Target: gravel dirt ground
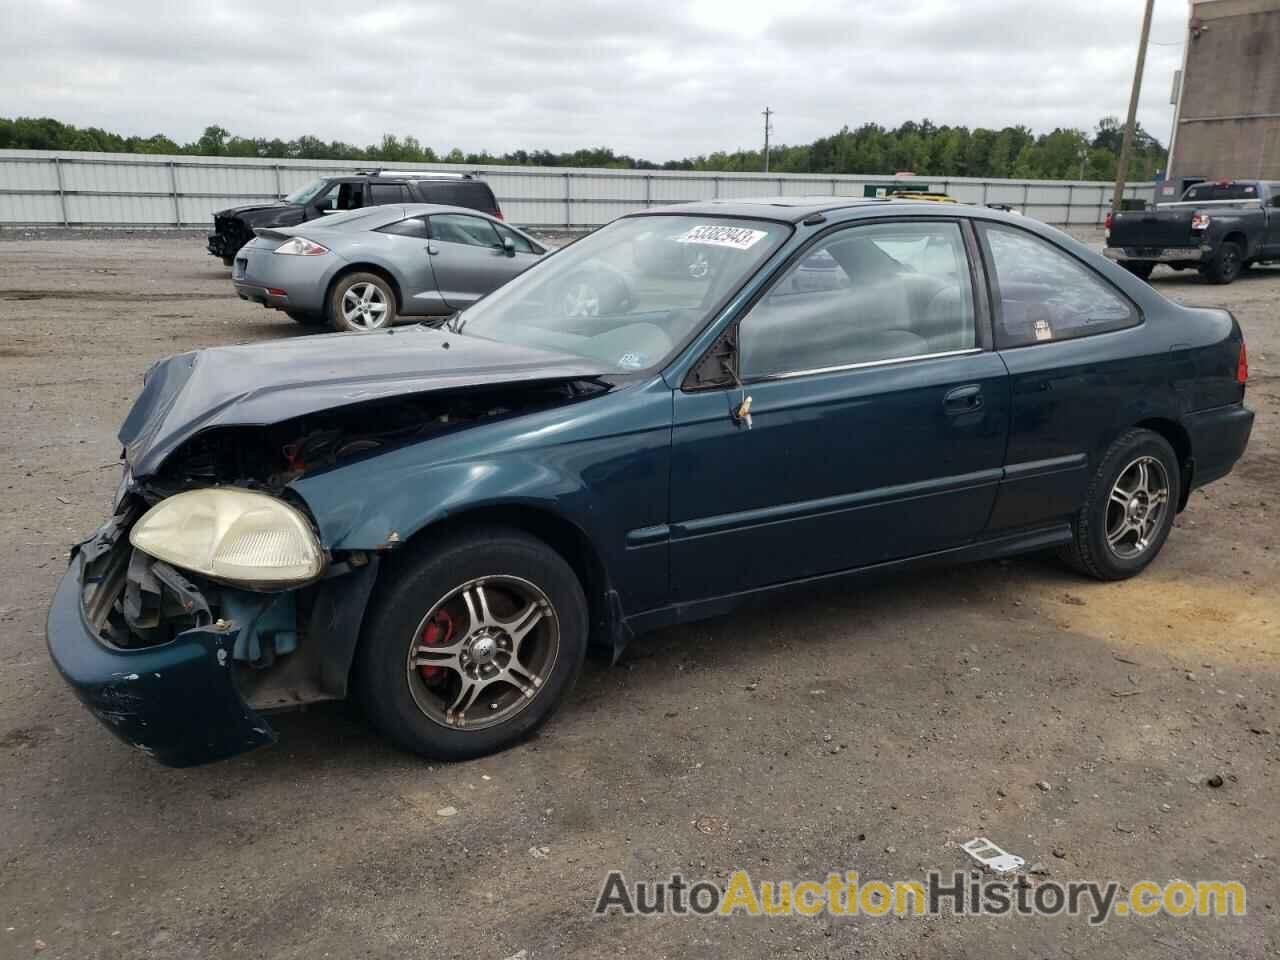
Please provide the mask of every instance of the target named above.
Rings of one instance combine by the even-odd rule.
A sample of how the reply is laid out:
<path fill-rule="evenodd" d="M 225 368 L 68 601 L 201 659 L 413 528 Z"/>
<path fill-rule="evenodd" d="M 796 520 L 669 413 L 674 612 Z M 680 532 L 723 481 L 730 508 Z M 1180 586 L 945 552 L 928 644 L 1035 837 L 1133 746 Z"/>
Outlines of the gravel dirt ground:
<path fill-rule="evenodd" d="M 132 958 L 247 957 L 529 958 L 566 957 L 1274 957 L 1279 950 L 1280 783 L 1280 268 L 1257 269 L 1226 288 L 1160 269 L 1152 282 L 1174 300 L 1231 307 L 1247 332 L 1252 375 L 1248 401 L 1258 414 L 1249 454 L 1228 479 L 1194 495 L 1158 562 L 1137 580 L 1098 585 L 1037 557 L 939 570 L 863 588 L 818 590 L 638 640 L 618 667 L 591 661 L 570 701 L 537 740 L 484 761 L 433 767 L 388 747 L 349 705 L 329 705 L 275 718 L 280 744 L 219 765 L 176 772 L 118 744 L 73 698 L 45 655 L 43 619 L 69 545 L 102 522 L 118 476 L 116 431 L 152 360 L 195 347 L 307 335 L 286 317 L 236 300 L 224 269 L 190 236 L 134 234 L 40 240 L 17 232 L 0 245 L 0 371 L 9 409 L 0 421 L 0 735 L 0 957 Z M 607 870 L 622 869 L 629 879 L 724 878 L 738 867 L 775 881 L 856 869 L 864 879 L 902 880 L 970 866 L 957 845 L 983 834 L 1057 879 L 1237 879 L 1248 885 L 1248 916 L 1233 919 L 1117 918 L 1096 929 L 1076 918 L 596 918 L 589 912 Z"/>

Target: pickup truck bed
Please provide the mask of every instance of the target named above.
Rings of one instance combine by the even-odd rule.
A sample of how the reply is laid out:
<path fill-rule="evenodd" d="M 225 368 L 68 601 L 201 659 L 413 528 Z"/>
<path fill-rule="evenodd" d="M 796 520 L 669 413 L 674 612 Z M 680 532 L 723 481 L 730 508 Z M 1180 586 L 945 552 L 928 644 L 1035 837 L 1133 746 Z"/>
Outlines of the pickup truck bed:
<path fill-rule="evenodd" d="M 1186 191 L 1182 200 L 1144 210 L 1118 213 L 1108 219 L 1106 255 L 1145 279 L 1157 263 L 1165 263 L 1177 269 L 1195 268 L 1210 282 L 1229 283 L 1251 264 L 1280 261 L 1280 183 L 1261 181 L 1224 181 L 1196 184 Z"/>

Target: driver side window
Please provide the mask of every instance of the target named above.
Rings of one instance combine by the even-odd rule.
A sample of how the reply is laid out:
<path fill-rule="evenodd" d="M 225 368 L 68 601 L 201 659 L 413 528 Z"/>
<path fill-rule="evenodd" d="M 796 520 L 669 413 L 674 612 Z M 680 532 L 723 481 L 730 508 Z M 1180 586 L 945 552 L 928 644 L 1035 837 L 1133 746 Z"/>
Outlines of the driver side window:
<path fill-rule="evenodd" d="M 363 206 L 363 198 L 364 186 L 363 182 L 340 182 L 332 185 L 330 189 L 314 202 L 317 208 L 327 211 L 343 211 L 357 209 Z"/>
<path fill-rule="evenodd" d="M 837 232 L 809 250 L 780 279 L 740 323 L 740 378 L 750 380 L 971 349 L 976 346 L 975 310 L 969 264 L 959 223 L 951 221 L 913 221 L 855 226 Z"/>
<path fill-rule="evenodd" d="M 439 241 L 474 246 L 491 247 L 500 246 L 500 240 L 492 224 L 488 221 L 479 217 L 459 214 L 438 214 L 430 217 L 431 231 L 433 238 Z"/>

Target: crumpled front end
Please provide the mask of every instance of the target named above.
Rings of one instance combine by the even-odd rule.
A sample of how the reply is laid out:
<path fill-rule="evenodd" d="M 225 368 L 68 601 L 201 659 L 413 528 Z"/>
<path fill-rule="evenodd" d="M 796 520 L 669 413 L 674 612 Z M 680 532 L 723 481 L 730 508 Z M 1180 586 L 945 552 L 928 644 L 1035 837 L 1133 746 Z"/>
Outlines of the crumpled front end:
<path fill-rule="evenodd" d="M 81 701 L 118 738 L 168 766 L 181 767 L 216 761 L 275 741 L 272 729 L 243 699 L 234 680 L 234 654 L 244 628 L 241 624 L 214 618 L 202 589 L 181 573 L 132 549 L 128 542 L 128 514 L 120 514 L 102 527 L 92 538 L 76 548 L 50 608 L 47 625 L 48 646 L 55 665 Z"/>

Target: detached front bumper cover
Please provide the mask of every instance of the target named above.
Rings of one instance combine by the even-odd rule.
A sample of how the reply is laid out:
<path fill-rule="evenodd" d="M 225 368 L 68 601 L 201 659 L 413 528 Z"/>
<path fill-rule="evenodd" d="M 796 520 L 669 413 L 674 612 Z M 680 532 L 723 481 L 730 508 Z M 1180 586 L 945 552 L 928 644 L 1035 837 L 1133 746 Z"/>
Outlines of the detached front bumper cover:
<path fill-rule="evenodd" d="M 234 685 L 232 653 L 240 630 L 234 624 L 224 629 L 214 625 L 189 629 L 167 644 L 127 650 L 106 644 L 94 632 L 85 618 L 82 603 L 83 556 L 77 549 L 52 601 L 47 623 L 47 642 L 54 664 L 81 701 L 115 736 L 167 766 L 186 767 L 219 760 L 274 742 L 276 736 L 267 723 L 244 702 Z"/>

